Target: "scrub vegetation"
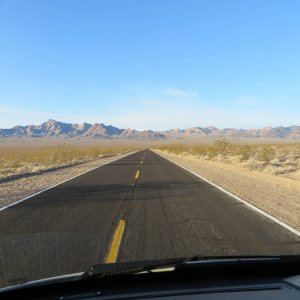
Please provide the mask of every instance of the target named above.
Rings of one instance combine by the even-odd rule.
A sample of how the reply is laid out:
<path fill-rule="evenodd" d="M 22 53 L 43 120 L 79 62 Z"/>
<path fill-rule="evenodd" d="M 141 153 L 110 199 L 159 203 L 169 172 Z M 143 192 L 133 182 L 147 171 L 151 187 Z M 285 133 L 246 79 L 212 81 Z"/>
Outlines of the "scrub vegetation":
<path fill-rule="evenodd" d="M 160 146 L 157 149 L 171 153 L 186 156 L 192 156 L 200 159 L 217 161 L 241 166 L 253 170 L 269 173 L 275 175 L 286 174 L 299 171 L 300 169 L 300 144 L 269 144 L 265 145 L 253 144 L 233 144 L 226 140 L 217 140 L 213 145 L 193 144 L 194 145 L 186 144 L 177 144 Z"/>
<path fill-rule="evenodd" d="M 60 146 L 36 147 L 23 147 L 12 148 L 10 147 L 0 148 L 0 179 L 6 177 L 23 174 L 34 173 L 54 168 L 82 163 L 111 155 L 118 155 L 134 149 L 123 146 L 108 147 L 90 146 L 84 147 L 69 145 L 58 145 Z"/>

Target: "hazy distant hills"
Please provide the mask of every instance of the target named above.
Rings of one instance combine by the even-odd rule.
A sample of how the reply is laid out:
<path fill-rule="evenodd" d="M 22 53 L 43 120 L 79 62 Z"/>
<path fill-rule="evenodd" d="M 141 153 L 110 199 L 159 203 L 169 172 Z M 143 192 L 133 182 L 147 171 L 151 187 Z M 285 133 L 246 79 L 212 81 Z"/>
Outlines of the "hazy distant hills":
<path fill-rule="evenodd" d="M 260 129 L 247 129 L 249 130 L 231 128 L 219 129 L 210 125 L 209 127 L 194 127 L 186 129 L 175 129 L 159 132 L 167 136 L 181 138 L 206 137 L 214 137 L 237 138 L 258 138 L 295 139 L 300 139 L 300 126 L 296 126 L 282 127 L 283 126 L 275 127 L 267 127 Z"/>
<path fill-rule="evenodd" d="M 251 129 L 247 130 L 230 128 L 220 129 L 212 126 L 206 127 L 194 127 L 186 129 L 174 129 L 162 131 L 156 131 L 148 130 L 140 131 L 132 129 L 122 129 L 109 125 L 107 126 L 101 123 L 90 124 L 88 123 L 78 124 L 64 123 L 53 120 L 49 120 L 39 125 L 18 126 L 8 129 L 0 129 L 0 138 L 16 137 L 23 138 L 29 137 L 38 138 L 56 137 L 65 138 L 71 138 L 82 137 L 94 139 L 124 139 L 147 140 L 178 139 L 191 139 L 203 137 L 210 137 L 219 138 L 223 137 L 228 138 L 265 138 L 288 139 L 300 139 L 300 126 L 278 127 L 267 127 L 260 129 Z"/>

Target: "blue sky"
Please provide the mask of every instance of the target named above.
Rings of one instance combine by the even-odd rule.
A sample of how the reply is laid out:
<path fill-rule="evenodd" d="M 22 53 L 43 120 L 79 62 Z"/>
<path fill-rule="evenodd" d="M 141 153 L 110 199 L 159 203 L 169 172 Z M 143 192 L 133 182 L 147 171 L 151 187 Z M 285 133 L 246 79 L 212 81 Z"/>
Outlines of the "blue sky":
<path fill-rule="evenodd" d="M 254 128 L 268 126 L 300 124 L 300 1 L 254 0 L 249 1 L 183 0 L 114 0 L 100 1 L 84 0 L 80 1 L 52 0 L 0 0 L 0 127 L 4 128 L 20 124 L 37 124 L 51 118 L 67 122 L 102 122 L 120 127 L 142 129 L 163 129 L 213 125 L 220 127 Z"/>

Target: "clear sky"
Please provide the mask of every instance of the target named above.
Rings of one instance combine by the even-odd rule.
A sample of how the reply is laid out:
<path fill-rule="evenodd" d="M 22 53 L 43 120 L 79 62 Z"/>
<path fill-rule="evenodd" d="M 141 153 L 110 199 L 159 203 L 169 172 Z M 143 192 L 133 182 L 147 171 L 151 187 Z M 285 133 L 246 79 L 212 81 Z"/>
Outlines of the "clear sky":
<path fill-rule="evenodd" d="M 20 124 L 38 124 L 50 118 L 67 122 L 101 122 L 125 128 L 148 129 L 163 129 L 213 125 L 219 127 L 258 128 L 257 127 L 300 124 L 300 1 L 278 0 L 218 0 L 169 0 L 71 0 L 0 0 L 0 127 L 5 128 Z"/>

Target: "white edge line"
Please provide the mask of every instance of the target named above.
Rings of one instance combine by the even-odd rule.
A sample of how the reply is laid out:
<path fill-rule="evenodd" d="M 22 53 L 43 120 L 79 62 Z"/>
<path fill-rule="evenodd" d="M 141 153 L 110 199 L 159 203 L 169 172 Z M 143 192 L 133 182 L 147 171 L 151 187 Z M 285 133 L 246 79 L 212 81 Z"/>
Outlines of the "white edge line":
<path fill-rule="evenodd" d="M 204 181 L 217 188 L 240 202 L 241 202 L 250 208 L 268 218 L 274 222 L 280 225 L 291 232 L 300 237 L 300 232 L 294 228 L 287 224 L 281 221 L 269 214 L 253 205 L 246 201 L 242 199 L 223 188 L 205 178 L 189 169 L 175 162 L 168 158 L 164 157 L 158 153 L 156 151 L 155 153 L 161 157 L 166 159 L 176 165 L 188 171 L 194 175 L 200 178 Z"/>
<path fill-rule="evenodd" d="M 4 206 L 0 208 L 0 212 L 6 209 L 7 208 L 14 206 L 20 203 L 33 197 L 42 193 L 55 187 L 82 175 L 83 175 L 96 169 L 111 163 L 119 160 L 123 158 L 125 156 L 123 156 L 119 158 L 110 162 L 108 162 L 93 168 L 83 172 L 65 180 L 51 186 L 47 188 L 42 190 L 35 193 L 10 204 L 6 206 Z M 134 152 L 132 153 L 128 153 L 125 157 L 129 155 L 136 153 Z"/>

